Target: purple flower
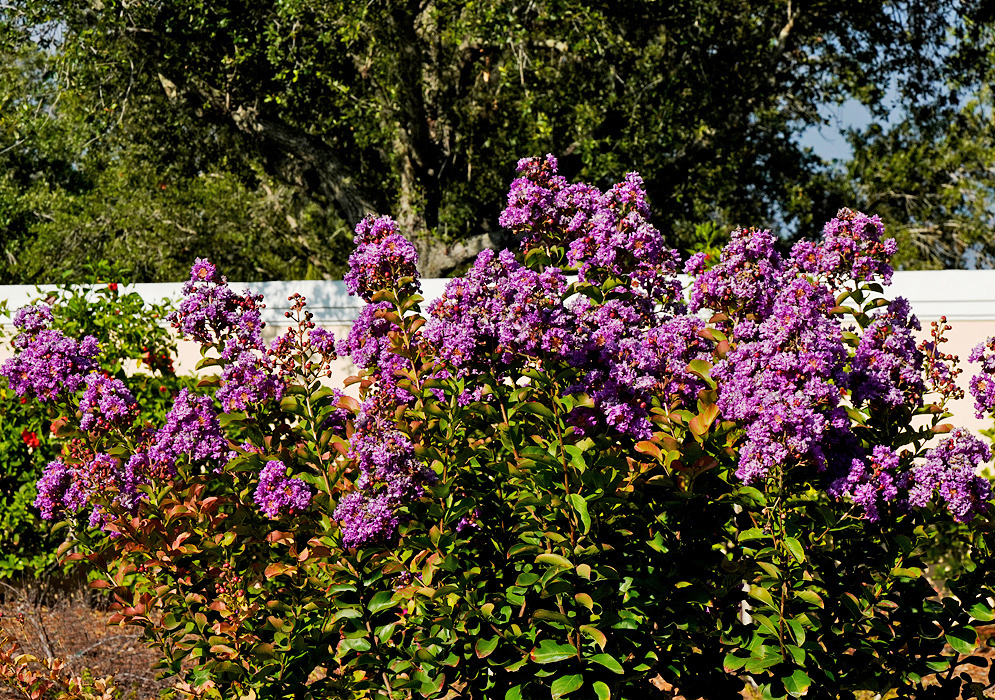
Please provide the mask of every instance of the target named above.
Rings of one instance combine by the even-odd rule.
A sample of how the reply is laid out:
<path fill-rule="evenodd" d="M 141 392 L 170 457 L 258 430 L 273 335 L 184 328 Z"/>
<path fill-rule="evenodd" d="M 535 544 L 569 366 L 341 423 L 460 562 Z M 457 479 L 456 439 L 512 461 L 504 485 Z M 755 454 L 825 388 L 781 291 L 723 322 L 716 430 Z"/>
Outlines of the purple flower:
<path fill-rule="evenodd" d="M 135 471 L 136 456 L 131 457 L 123 470 L 120 460 L 107 454 L 97 452 L 90 459 L 68 465 L 59 459 L 48 464 L 37 484 L 38 493 L 34 503 L 44 519 L 53 520 L 64 512 L 75 514 L 96 503 L 90 515 L 91 527 L 103 526 L 112 517 L 106 506 L 115 506 L 134 513 L 142 494 L 137 490 L 138 486 L 148 482 L 148 478 Z M 100 500 L 112 492 L 114 497 L 101 504 Z"/>
<path fill-rule="evenodd" d="M 102 373 L 92 373 L 85 378 L 86 388 L 81 398 L 79 407 L 82 414 L 79 426 L 86 431 L 108 429 L 112 424 L 126 425 L 132 421 L 138 410 L 136 400 L 128 389 L 120 380 L 107 378 Z"/>
<path fill-rule="evenodd" d="M 754 229 L 738 229 L 732 233 L 730 242 L 723 249 L 719 262 L 709 270 L 702 270 L 692 284 L 690 292 L 690 312 L 695 313 L 702 309 L 728 313 L 738 321 L 752 315 L 757 320 L 766 319 L 771 313 L 775 297 L 783 285 L 784 266 L 780 255 L 775 248 L 776 238 L 770 231 Z"/>
<path fill-rule="evenodd" d="M 895 252 L 897 245 L 894 239 L 883 240 L 884 227 L 879 216 L 869 216 L 844 208 L 824 227 L 824 239 L 820 246 L 809 242 L 800 242 L 792 249 L 791 264 L 805 273 L 825 277 L 834 287 L 839 287 L 843 280 L 870 281 L 879 278 L 886 284 L 890 284 L 893 271 L 888 261 Z"/>
<path fill-rule="evenodd" d="M 393 332 L 399 330 L 396 324 L 386 318 L 385 314 L 393 309 L 389 301 L 367 304 L 361 311 L 359 317 L 353 324 L 347 337 L 337 342 L 338 355 L 349 356 L 358 368 L 371 370 L 378 379 L 382 390 L 394 398 L 396 403 L 406 403 L 412 399 L 411 394 L 397 385 L 398 379 L 397 372 L 406 368 L 410 369 L 410 361 L 395 352 L 392 337 Z"/>
<path fill-rule="evenodd" d="M 164 425 L 156 432 L 148 452 L 150 460 L 164 473 L 175 473 L 175 464 L 182 455 L 188 455 L 191 462 L 205 460 L 225 461 L 229 455 L 228 442 L 222 433 L 220 424 L 209 397 L 192 395 L 189 389 L 183 388 L 168 413 Z"/>
<path fill-rule="evenodd" d="M 48 328 L 53 320 L 53 315 L 50 307 L 46 304 L 35 304 L 20 308 L 15 314 L 13 320 L 13 325 L 24 332 L 31 334 Z"/>
<path fill-rule="evenodd" d="M 865 517 L 872 522 L 880 521 L 880 509 L 885 503 L 897 502 L 900 506 L 904 505 L 904 499 L 899 498 L 900 489 L 904 491 L 910 483 L 910 474 L 900 469 L 900 456 L 887 446 L 877 444 L 868 458 L 852 458 L 849 472 L 844 476 L 836 479 L 830 486 L 827 492 L 836 497 L 848 496 L 856 504 L 863 508 Z"/>
<path fill-rule="evenodd" d="M 284 388 L 283 384 L 272 372 L 272 361 L 266 356 L 260 357 L 248 351 L 237 354 L 232 363 L 225 366 L 221 375 L 221 386 L 217 391 L 215 396 L 222 406 L 225 412 L 246 411 L 250 405 L 273 399 L 279 400 L 282 396 Z"/>
<path fill-rule="evenodd" d="M 277 518 L 283 513 L 294 514 L 307 509 L 313 496 L 313 489 L 302 480 L 286 477 L 286 467 L 282 462 L 273 460 L 268 462 L 260 472 L 258 485 L 253 497 L 264 514 L 271 518 Z"/>
<path fill-rule="evenodd" d="M 264 324 L 261 319 L 262 295 L 252 295 L 247 289 L 241 297 L 229 288 L 225 277 L 219 274 L 215 266 L 203 259 L 197 259 L 191 271 L 191 278 L 183 287 L 184 298 L 176 311 L 172 312 L 167 318 L 182 336 L 188 336 L 201 344 L 222 346 L 222 357 L 227 359 L 247 350 L 265 350 L 261 334 Z"/>
<path fill-rule="evenodd" d="M 913 331 L 920 330 L 919 322 L 910 312 L 909 303 L 900 296 L 890 303 L 886 313 L 873 315 L 871 324 L 864 329 L 851 362 L 851 370 L 849 380 L 854 404 L 859 405 L 865 401 L 876 402 L 895 408 L 901 405 L 920 406 L 926 389 L 923 377 L 923 354 L 918 350 Z"/>
<path fill-rule="evenodd" d="M 34 504 L 41 512 L 42 518 L 46 520 L 55 520 L 65 508 L 65 495 L 71 484 L 72 478 L 71 472 L 68 466 L 60 460 L 56 460 L 49 463 L 44 470 L 42 476 L 36 484 L 37 494 Z"/>
<path fill-rule="evenodd" d="M 761 323 L 755 325 L 749 341 L 740 342 L 711 372 L 719 384 L 719 399 L 717 404 L 725 418 L 741 422 L 746 430 L 736 475 L 748 483 L 764 478 L 778 469 L 811 464 L 821 471 L 839 461 L 849 465 L 849 457 L 838 450 L 826 450 L 826 442 L 850 431 L 846 410 L 838 404 L 847 356 L 842 343 L 839 322 L 827 316 L 834 302 L 827 288 L 800 278 L 769 299 L 770 312 Z"/>
<path fill-rule="evenodd" d="M 995 336 L 974 347 L 969 357 L 969 362 L 977 362 L 981 364 L 981 372 L 973 376 L 970 381 L 970 390 L 975 399 L 975 409 L 977 418 L 983 418 L 985 414 L 995 412 Z"/>
<path fill-rule="evenodd" d="M 19 351 L 15 356 L 5 361 L 0 369 L 0 374 L 7 378 L 10 386 L 19 397 L 32 392 L 41 401 L 56 399 L 64 389 L 69 394 L 75 393 L 83 382 L 85 375 L 97 368 L 93 359 L 100 351 L 95 337 L 87 336 L 81 342 L 68 338 L 59 330 L 41 330 L 32 338 L 23 334 L 16 337 L 14 344 Z"/>
<path fill-rule="evenodd" d="M 357 461 L 361 474 L 355 485 L 357 490 L 341 499 L 333 516 L 342 522 L 343 541 L 348 548 L 390 540 L 395 536 L 399 520 L 397 509 L 425 495 L 425 486 L 437 482 L 436 472 L 417 461 L 410 441 L 399 432 L 386 427 L 369 414 L 361 414 L 357 421 L 357 431 L 351 438 L 352 455 Z"/>
<path fill-rule="evenodd" d="M 336 355 L 336 339 L 333 333 L 320 327 L 314 327 L 308 333 L 308 338 L 311 349 L 315 352 L 328 357 L 333 360 Z"/>
<path fill-rule="evenodd" d="M 909 504 L 918 507 L 926 507 L 935 493 L 939 495 L 956 521 L 963 522 L 970 520 L 973 515 L 986 512 L 991 498 L 991 485 L 987 479 L 976 474 L 976 470 L 991 459 L 991 453 L 988 447 L 976 437 L 964 430 L 957 429 L 935 447 L 927 451 L 924 464 L 913 467 L 912 472 L 913 485 L 909 492 Z"/>
<path fill-rule="evenodd" d="M 354 241 L 356 248 L 349 259 L 349 270 L 344 279 L 350 295 L 359 296 L 369 302 L 378 290 L 397 289 L 400 278 L 413 278 L 404 286 L 413 292 L 421 288 L 417 278 L 417 253 L 413 245 L 398 232 L 396 223 L 390 218 L 369 216 L 357 225 Z"/>

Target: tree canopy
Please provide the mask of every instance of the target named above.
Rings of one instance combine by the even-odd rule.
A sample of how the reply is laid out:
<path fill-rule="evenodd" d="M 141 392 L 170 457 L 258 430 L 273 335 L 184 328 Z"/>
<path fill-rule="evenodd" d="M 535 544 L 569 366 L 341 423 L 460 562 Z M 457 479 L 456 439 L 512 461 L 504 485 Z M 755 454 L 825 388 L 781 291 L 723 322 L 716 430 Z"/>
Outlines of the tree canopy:
<path fill-rule="evenodd" d="M 553 152 L 567 175 L 605 185 L 634 169 L 644 176 L 657 224 L 675 246 L 694 248 L 702 231 L 752 225 L 772 227 L 784 236 L 809 236 L 843 204 L 882 214 L 902 235 L 905 265 L 958 265 L 985 260 L 995 247 L 990 224 L 991 113 L 983 94 L 991 53 L 992 18 L 982 0 L 884 3 L 717 0 L 586 2 L 559 0 L 464 2 L 441 0 L 352 2 L 323 0 L 237 1 L 16 0 L 2 7 L 3 39 L 0 205 L 8 280 L 39 279 L 78 267 L 88 254 L 115 258 L 134 266 L 138 279 L 178 279 L 195 256 L 212 256 L 241 278 L 339 276 L 353 226 L 368 212 L 392 213 L 406 231 L 420 236 L 423 272 L 430 277 L 454 269 L 483 247 L 503 244 L 507 236 L 496 223 L 500 200 L 519 157 Z M 825 122 L 820 107 L 857 98 L 883 117 L 888 94 L 895 94 L 906 119 L 891 130 L 852 134 L 855 158 L 833 169 L 798 143 L 803 129 Z"/>

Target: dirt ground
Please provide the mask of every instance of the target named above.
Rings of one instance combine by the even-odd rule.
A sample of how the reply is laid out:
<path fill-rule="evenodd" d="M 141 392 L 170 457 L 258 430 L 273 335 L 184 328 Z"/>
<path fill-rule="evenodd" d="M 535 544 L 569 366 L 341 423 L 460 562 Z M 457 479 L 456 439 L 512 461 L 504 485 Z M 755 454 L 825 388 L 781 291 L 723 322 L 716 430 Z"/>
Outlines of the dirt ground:
<path fill-rule="evenodd" d="M 77 674 L 87 669 L 96 678 L 114 674 L 119 687 L 134 700 L 150 700 L 158 697 L 161 691 L 173 685 L 167 681 L 157 681 L 152 667 L 159 656 L 139 642 L 140 629 L 107 625 L 109 614 L 100 602 L 82 589 L 54 594 L 34 588 L 13 588 L 0 582 L 0 626 L 20 643 L 22 652 L 42 658 L 60 658 Z M 24 696 L 0 683 L 0 700 L 21 700 Z M 48 605 L 41 604 L 41 598 L 47 598 Z"/>

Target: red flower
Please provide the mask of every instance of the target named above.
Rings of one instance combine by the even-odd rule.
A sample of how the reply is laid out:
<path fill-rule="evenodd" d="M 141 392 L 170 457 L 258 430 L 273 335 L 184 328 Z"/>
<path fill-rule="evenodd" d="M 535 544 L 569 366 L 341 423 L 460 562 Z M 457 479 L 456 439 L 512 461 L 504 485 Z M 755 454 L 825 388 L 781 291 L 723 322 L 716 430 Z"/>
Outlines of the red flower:
<path fill-rule="evenodd" d="M 36 433 L 32 431 L 24 430 L 21 434 L 22 439 L 26 445 L 30 448 L 36 448 L 40 446 L 40 441 L 38 438 Z"/>
<path fill-rule="evenodd" d="M 107 286 L 110 291 L 116 292 L 118 289 L 118 283 L 109 283 Z"/>

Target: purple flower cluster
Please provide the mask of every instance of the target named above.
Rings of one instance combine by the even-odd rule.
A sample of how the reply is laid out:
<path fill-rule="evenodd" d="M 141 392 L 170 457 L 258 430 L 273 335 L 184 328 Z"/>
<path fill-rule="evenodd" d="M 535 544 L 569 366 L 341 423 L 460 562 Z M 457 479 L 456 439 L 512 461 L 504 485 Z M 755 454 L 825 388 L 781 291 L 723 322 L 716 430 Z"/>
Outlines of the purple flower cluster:
<path fill-rule="evenodd" d="M 844 208 L 824 226 L 824 240 L 818 244 L 806 241 L 797 243 L 792 250 L 792 263 L 807 274 L 823 277 L 836 283 L 850 279 L 860 282 L 870 281 L 879 278 L 886 284 L 890 284 L 893 271 L 888 261 L 898 248 L 895 239 L 883 240 L 884 227 L 879 216 L 869 216 Z"/>
<path fill-rule="evenodd" d="M 277 518 L 283 513 L 294 514 L 306 510 L 309 506 L 314 493 L 312 488 L 302 480 L 287 477 L 285 465 L 279 461 L 272 460 L 268 462 L 260 472 L 258 485 L 253 497 L 264 514 L 271 518 Z"/>
<path fill-rule="evenodd" d="M 36 333 L 49 327 L 53 320 L 53 315 L 50 307 L 46 304 L 35 304 L 20 308 L 15 314 L 13 320 L 13 325 L 22 331 L 29 334 Z"/>
<path fill-rule="evenodd" d="M 690 289 L 690 312 L 695 313 L 702 309 L 728 313 L 738 320 L 749 318 L 763 319 L 770 315 L 776 295 L 781 286 L 784 267 L 781 257 L 775 247 L 776 238 L 770 231 L 755 229 L 738 229 L 732 233 L 730 242 L 724 248 L 719 262 L 709 270 L 704 270 L 704 255 L 692 257 L 685 267 L 686 272 L 697 275 Z"/>
<path fill-rule="evenodd" d="M 938 494 L 957 522 L 966 522 L 975 515 L 986 512 L 991 498 L 991 484 L 987 479 L 977 474 L 977 469 L 990 460 L 992 456 L 988 447 L 976 437 L 959 428 L 925 454 L 925 463 L 912 468 L 912 486 L 909 492 L 909 504 L 918 507 L 924 507 L 929 504 L 934 494 Z"/>
<path fill-rule="evenodd" d="M 686 370 L 688 362 L 711 354 L 707 343 L 697 336 L 702 323 L 685 316 L 677 275 L 679 256 L 665 245 L 660 232 L 648 223 L 649 212 L 641 179 L 633 173 L 606 193 L 584 184 L 570 185 L 558 174 L 555 158 L 521 160 L 501 222 L 522 237 L 523 248 L 566 246 L 566 262 L 579 270 L 580 287 L 570 287 L 561 269 L 550 266 L 538 272 L 519 262 L 511 251 L 483 251 L 468 274 L 449 283 L 443 296 L 432 304 L 422 338 L 462 377 L 484 368 L 501 375 L 500 367 L 519 360 L 538 368 L 555 361 L 578 369 L 582 380 L 567 389 L 571 393 L 586 393 L 594 399 L 597 412 L 580 408 L 570 419 L 578 432 L 597 425 L 596 415 L 619 432 L 643 439 L 652 433 L 647 410 L 654 395 L 662 395 L 661 403 L 693 401 L 704 383 Z M 571 292 L 598 284 L 597 301 Z"/>
<path fill-rule="evenodd" d="M 500 362 L 508 363 L 516 355 L 534 357 L 545 351 L 557 354 L 568 352 L 576 346 L 571 330 L 571 316 L 561 300 L 568 284 L 560 271 L 554 267 L 539 274 L 520 264 L 511 252 L 506 250 L 498 254 L 486 249 L 477 258 L 474 265 L 465 277 L 452 280 L 447 286 L 442 296 L 431 305 L 428 312 L 431 318 L 423 334 L 445 360 L 461 370 L 495 355 Z"/>
<path fill-rule="evenodd" d="M 410 366 L 410 361 L 394 351 L 393 333 L 399 330 L 395 323 L 384 316 L 394 309 L 389 302 L 368 303 L 353 324 L 347 337 L 337 342 L 337 351 L 339 355 L 350 356 L 355 365 L 361 369 L 371 370 L 378 381 L 382 391 L 392 397 L 397 404 L 410 402 L 411 394 L 398 386 L 398 371 Z"/>
<path fill-rule="evenodd" d="M 522 250 L 562 245 L 567 248 L 567 264 L 578 270 L 581 281 L 600 284 L 612 277 L 624 276 L 630 281 L 631 292 L 645 296 L 666 299 L 674 304 L 680 300 L 680 287 L 675 277 L 679 260 L 677 252 L 667 247 L 660 232 L 649 223 L 649 211 L 642 179 L 635 173 L 628 173 L 623 181 L 604 193 L 585 183 L 570 184 L 557 173 L 558 165 L 552 154 L 542 158 L 523 158 L 518 164 L 519 177 L 512 182 L 506 207 L 498 222 L 520 236 Z"/>
<path fill-rule="evenodd" d="M 852 389 L 852 401 L 856 406 L 866 402 L 879 403 L 894 408 L 904 404 L 917 407 L 922 405 L 922 399 L 926 389 L 923 374 L 924 357 L 918 348 L 913 332 L 922 329 L 905 298 L 898 297 L 890 303 L 886 312 L 875 315 L 869 326 L 864 329 L 851 362 L 851 371 L 848 381 Z"/>
<path fill-rule="evenodd" d="M 437 482 L 436 474 L 416 459 L 411 442 L 400 432 L 381 426 L 380 422 L 361 414 L 357 424 L 357 431 L 351 439 L 352 452 L 362 473 L 355 483 L 356 490 L 343 497 L 335 510 L 334 517 L 342 522 L 343 542 L 349 548 L 390 540 L 395 538 L 400 519 L 398 508 L 425 495 L 425 485 Z"/>
<path fill-rule="evenodd" d="M 82 384 L 86 375 L 98 367 L 93 359 L 99 354 L 99 347 L 95 337 L 87 336 L 80 342 L 65 336 L 60 330 L 43 329 L 32 335 L 23 333 L 15 337 L 11 344 L 19 351 L 14 357 L 5 361 L 0 369 L 0 374 L 7 378 L 10 386 L 19 397 L 32 393 L 41 401 L 55 400 L 63 390 L 70 394 L 75 393 Z"/>
<path fill-rule="evenodd" d="M 143 460 L 135 455 L 123 466 L 120 460 L 107 454 L 98 452 L 83 460 L 69 464 L 59 459 L 48 464 L 37 484 L 37 494 L 34 504 L 40 511 L 43 519 L 54 520 L 64 512 L 77 513 L 92 504 L 96 495 L 116 491 L 111 504 L 133 513 L 142 495 L 138 490 L 139 486 L 149 482 L 147 474 L 142 470 Z M 109 517 L 105 507 L 97 503 L 93 508 L 89 518 L 90 527 L 104 526 Z"/>
<path fill-rule="evenodd" d="M 369 216 L 359 223 L 356 229 L 354 241 L 356 248 L 349 260 L 349 270 L 344 279 L 350 295 L 359 296 L 369 302 L 377 291 L 397 288 L 400 278 L 413 278 L 407 286 L 413 291 L 420 288 L 417 270 L 417 253 L 413 245 L 398 232 L 396 223 L 390 218 Z"/>
<path fill-rule="evenodd" d="M 191 270 L 191 278 L 183 287 L 184 298 L 176 311 L 172 312 L 167 318 L 182 336 L 187 336 L 204 345 L 217 345 L 221 347 L 222 357 L 228 359 L 248 349 L 265 351 L 261 333 L 265 323 L 261 320 L 262 295 L 253 295 L 247 290 L 240 296 L 231 290 L 225 277 L 218 272 L 216 267 L 205 259 L 198 259 Z"/>
<path fill-rule="evenodd" d="M 882 516 L 880 510 L 886 503 L 897 502 L 902 508 L 907 505 L 904 499 L 899 498 L 900 490 L 904 491 L 910 485 L 910 473 L 902 470 L 900 456 L 887 446 L 879 445 L 874 447 L 869 458 L 852 458 L 849 473 L 833 481 L 827 490 L 830 494 L 838 498 L 846 496 L 863 508 L 865 517 L 872 522 L 878 522 Z"/>
<path fill-rule="evenodd" d="M 834 304 L 832 296 L 825 287 L 815 285 L 803 278 L 798 278 L 772 298 L 770 313 L 760 323 L 744 322 L 735 330 L 746 336 L 711 372 L 719 384 L 718 406 L 725 418 L 741 422 L 746 430 L 736 475 L 748 484 L 761 479 L 781 468 L 806 464 L 825 470 L 831 459 L 849 461 L 837 451 L 826 451 L 826 438 L 849 433 L 849 420 L 845 409 L 840 406 L 840 385 L 846 381 L 843 372 L 847 357 L 841 338 L 841 327 L 827 314 Z"/>
<path fill-rule="evenodd" d="M 974 396 L 976 414 L 977 418 L 983 418 L 985 414 L 995 412 L 995 336 L 975 347 L 969 356 L 969 361 L 981 363 L 981 372 L 973 376 L 970 381 L 970 392 Z"/>
<path fill-rule="evenodd" d="M 176 462 L 184 455 L 188 455 L 190 461 L 212 460 L 220 462 L 226 461 L 230 453 L 227 440 L 222 433 L 220 424 L 209 397 L 192 395 L 189 389 L 183 388 L 166 417 L 166 423 L 156 432 L 148 451 L 149 460 L 164 474 L 175 473 Z"/>
<path fill-rule="evenodd" d="M 138 411 L 137 403 L 134 397 L 124 384 L 119 380 L 106 377 L 101 373 L 92 373 L 85 378 L 86 388 L 80 400 L 79 408 L 81 412 L 80 426 L 84 431 L 106 430 L 113 425 L 125 426 L 131 423 Z"/>
<path fill-rule="evenodd" d="M 247 410 L 251 404 L 257 404 L 270 399 L 278 400 L 283 396 L 284 385 L 273 373 L 273 362 L 269 356 L 261 356 L 248 351 L 244 351 L 232 358 L 232 362 L 223 368 L 221 376 L 221 385 L 216 393 L 216 397 L 226 412 L 243 411 Z"/>

